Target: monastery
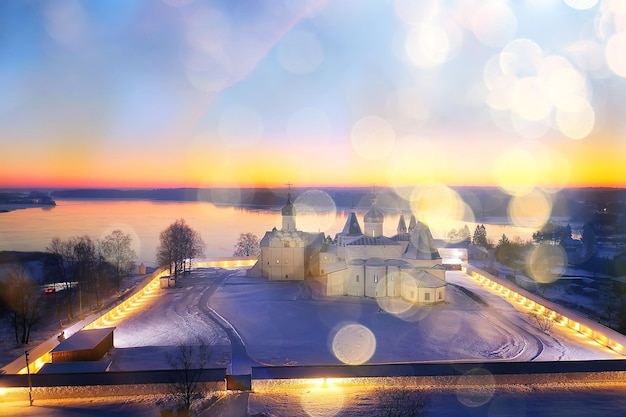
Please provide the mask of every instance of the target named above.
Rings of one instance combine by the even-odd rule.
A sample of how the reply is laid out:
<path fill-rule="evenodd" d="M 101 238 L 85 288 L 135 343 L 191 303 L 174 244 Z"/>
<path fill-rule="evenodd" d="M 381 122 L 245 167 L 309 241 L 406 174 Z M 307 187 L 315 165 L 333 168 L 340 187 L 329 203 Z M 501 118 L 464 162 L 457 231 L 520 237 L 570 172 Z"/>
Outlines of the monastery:
<path fill-rule="evenodd" d="M 290 280 L 304 280 L 308 278 L 319 278 L 324 283 L 326 296 L 385 297 L 399 297 L 415 303 L 433 304 L 446 301 L 445 269 L 429 228 L 426 224 L 417 221 L 413 214 L 407 227 L 404 215 L 400 216 L 396 236 L 389 237 L 383 236 L 384 213 L 377 205 L 377 197 L 373 192 L 370 209 L 363 217 L 363 230 L 353 208 L 349 214 L 343 230 L 336 235 L 334 239 L 321 233 L 308 233 L 296 229 L 296 210 L 289 192 L 286 204 L 281 210 L 283 227 L 266 232 L 260 242 L 261 250 L 257 263 L 246 274 L 255 277 L 266 277 L 271 281 Z"/>

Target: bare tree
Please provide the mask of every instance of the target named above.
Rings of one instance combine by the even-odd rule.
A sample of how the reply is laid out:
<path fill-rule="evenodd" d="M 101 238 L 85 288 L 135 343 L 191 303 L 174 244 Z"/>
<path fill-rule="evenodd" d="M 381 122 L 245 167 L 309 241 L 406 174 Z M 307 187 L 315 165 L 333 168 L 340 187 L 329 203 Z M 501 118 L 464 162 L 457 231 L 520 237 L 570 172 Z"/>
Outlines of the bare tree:
<path fill-rule="evenodd" d="M 110 265 L 113 271 L 113 277 L 115 288 L 119 293 L 122 278 L 130 273 L 135 266 L 135 262 L 137 257 L 135 252 L 132 248 L 132 237 L 128 234 L 120 230 L 114 230 L 112 233 L 104 237 L 99 243 L 100 252 L 105 262 Z"/>
<path fill-rule="evenodd" d="M 74 294 L 71 276 L 71 269 L 72 249 L 69 241 L 63 241 L 56 236 L 46 248 L 46 251 L 54 255 L 55 255 L 56 263 L 55 267 L 58 282 L 63 285 L 62 298 L 56 293 L 57 301 L 57 315 L 60 315 L 60 309 L 65 307 L 67 319 L 68 322 L 73 319 L 73 294 Z M 61 299 L 61 303 L 58 302 L 59 298 Z"/>
<path fill-rule="evenodd" d="M 80 296 L 85 293 L 88 305 L 95 303 L 97 307 L 101 307 L 103 303 L 103 274 L 100 268 L 102 263 L 94 241 L 87 235 L 70 238 L 70 245 L 72 249 L 72 258 L 75 277 L 79 285 Z"/>
<path fill-rule="evenodd" d="M 211 352 L 210 346 L 202 339 L 198 338 L 194 344 L 189 344 L 182 341 L 178 344 L 174 353 L 168 352 L 166 356 L 168 363 L 174 372 L 171 384 L 170 383 L 171 392 L 177 400 L 189 409 L 193 400 L 204 395 L 203 385 L 200 381 L 201 373 L 205 370 L 209 360 Z"/>
<path fill-rule="evenodd" d="M 204 250 L 204 243 L 198 232 L 197 232 L 187 225 L 184 219 L 178 219 L 160 234 L 160 244 L 157 250 L 157 264 L 162 267 L 169 266 L 170 273 L 176 279 L 184 272 L 187 264 L 193 259 L 203 254 Z"/>
<path fill-rule="evenodd" d="M 540 330 L 546 333 L 549 333 L 553 326 L 555 321 L 552 313 L 545 310 L 539 314 L 539 312 L 531 313 L 531 315 L 535 321 Z"/>
<path fill-rule="evenodd" d="M 7 309 L 7 317 L 14 331 L 15 339 L 16 344 L 28 344 L 32 329 L 39 323 L 42 318 L 43 313 L 41 295 L 42 292 L 40 284 L 36 281 L 23 265 L 14 265 L 6 275 L 6 291 L 2 294 L 4 303 Z"/>
<path fill-rule="evenodd" d="M 247 233 L 241 233 L 239 237 L 235 246 L 235 250 L 232 256 L 258 256 L 260 253 L 260 245 L 257 236 L 254 234 L 249 232 Z"/>
<path fill-rule="evenodd" d="M 424 417 L 430 404 L 430 397 L 427 392 L 416 388 L 398 387 L 381 387 L 376 390 L 376 398 L 378 402 L 379 411 L 381 416 L 390 417 Z"/>

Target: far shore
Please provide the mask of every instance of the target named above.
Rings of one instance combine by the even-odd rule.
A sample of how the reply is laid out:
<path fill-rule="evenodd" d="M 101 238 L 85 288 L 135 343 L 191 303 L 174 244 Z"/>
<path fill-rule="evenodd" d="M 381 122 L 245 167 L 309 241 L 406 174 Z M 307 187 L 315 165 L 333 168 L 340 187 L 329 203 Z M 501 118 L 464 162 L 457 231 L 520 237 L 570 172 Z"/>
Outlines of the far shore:
<path fill-rule="evenodd" d="M 18 203 L 14 204 L 8 203 L 2 203 L 0 206 L 0 213 L 4 213 L 13 211 L 18 210 L 32 208 L 51 208 L 55 207 L 54 205 L 42 204 L 28 204 Z"/>

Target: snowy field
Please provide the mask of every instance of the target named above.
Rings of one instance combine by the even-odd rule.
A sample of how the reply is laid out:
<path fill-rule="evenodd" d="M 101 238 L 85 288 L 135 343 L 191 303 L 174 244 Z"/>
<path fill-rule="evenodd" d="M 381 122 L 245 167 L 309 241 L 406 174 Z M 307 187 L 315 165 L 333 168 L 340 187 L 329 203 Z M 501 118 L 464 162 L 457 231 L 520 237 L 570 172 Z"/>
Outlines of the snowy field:
<path fill-rule="evenodd" d="M 350 297 L 322 297 L 316 284 L 309 286 L 302 282 L 269 282 L 263 279 L 245 277 L 245 270 L 199 269 L 180 281 L 178 288 L 164 290 L 152 303 L 120 323 L 115 332 L 115 348 L 107 358 L 113 361 L 112 370 L 164 369 L 169 367 L 164 356 L 180 343 L 193 343 L 200 337 L 214 346 L 211 360 L 214 365 L 226 365 L 230 360 L 230 344 L 227 334 L 208 316 L 209 306 L 232 324 L 241 337 L 249 356 L 261 364 L 286 365 L 341 364 L 347 351 L 371 363 L 453 360 L 489 360 L 542 361 L 622 358 L 618 354 L 593 342 L 572 330 L 556 326 L 547 334 L 538 329 L 530 315 L 480 286 L 460 272 L 448 273 L 447 302 L 439 305 L 415 307 L 399 302 L 378 304 L 375 300 Z M 342 330 L 356 324 L 370 337 L 366 342 L 359 336 Z M 202 305 L 203 294 L 209 305 Z M 357 351 L 368 348 L 368 352 Z"/>
<path fill-rule="evenodd" d="M 555 327 L 547 334 L 538 329 L 529 315 L 477 284 L 459 271 L 448 274 L 447 303 L 426 307 L 410 306 L 400 302 L 378 304 L 376 300 L 347 297 L 323 297 L 316 283 L 275 283 L 256 278 L 246 278 L 245 271 L 208 268 L 195 271 L 181 280 L 177 288 L 163 290 L 149 303 L 118 324 L 115 333 L 115 348 L 105 359 L 113 361 L 112 370 L 169 369 L 165 354 L 174 351 L 179 343 L 193 343 L 200 338 L 213 345 L 211 364 L 222 367 L 231 361 L 231 344 L 228 333 L 210 317 L 213 311 L 229 321 L 241 337 L 249 356 L 261 364 L 339 364 L 346 350 L 359 352 L 363 345 L 371 348 L 370 363 L 445 360 L 496 360 L 537 361 L 622 358 L 615 353 L 566 328 Z M 493 390 L 431 390 L 428 416 L 551 416 L 558 414 L 570 416 L 626 416 L 626 384 L 615 384 L 582 386 L 577 388 L 553 386 L 498 387 Z M 198 415 L 204 416 L 237 416 L 254 415 L 303 417 L 380 415 L 374 387 L 336 387 L 331 384 L 325 387 L 258 389 L 250 393 L 228 393 L 225 399 Z M 101 415 L 160 416 L 162 408 L 154 397 L 98 398 L 87 401 L 36 401 L 35 408 L 16 402 L 1 408 L 0 415 L 49 416 Z M 357 334 L 336 343 L 344 328 L 357 324 L 373 335 L 374 345 L 362 343 Z"/>

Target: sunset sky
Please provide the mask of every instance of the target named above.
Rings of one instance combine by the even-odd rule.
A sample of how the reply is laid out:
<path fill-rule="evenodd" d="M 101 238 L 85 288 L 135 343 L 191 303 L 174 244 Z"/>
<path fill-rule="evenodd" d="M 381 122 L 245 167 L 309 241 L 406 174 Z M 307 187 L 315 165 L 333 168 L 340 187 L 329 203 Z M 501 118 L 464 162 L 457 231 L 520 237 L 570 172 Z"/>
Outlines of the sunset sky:
<path fill-rule="evenodd" d="M 393 0 L 212 0 L 164 0 L 48 1 L 3 0 L 0 4 L 0 187 L 217 187 L 282 186 L 288 181 L 300 186 L 379 184 L 393 186 L 439 183 L 450 186 L 473 185 L 551 189 L 576 186 L 626 186 L 626 0 Z"/>

